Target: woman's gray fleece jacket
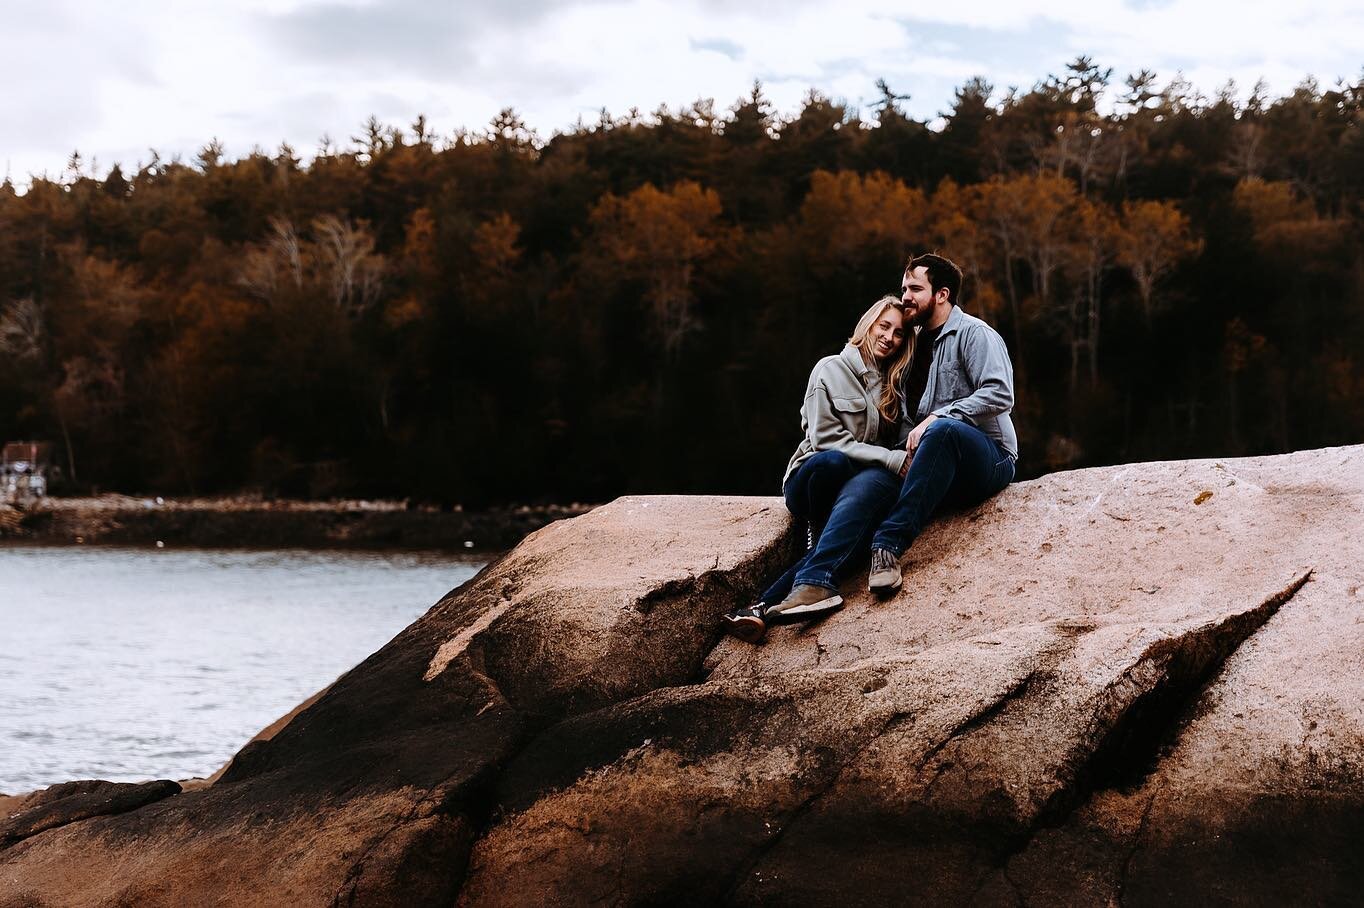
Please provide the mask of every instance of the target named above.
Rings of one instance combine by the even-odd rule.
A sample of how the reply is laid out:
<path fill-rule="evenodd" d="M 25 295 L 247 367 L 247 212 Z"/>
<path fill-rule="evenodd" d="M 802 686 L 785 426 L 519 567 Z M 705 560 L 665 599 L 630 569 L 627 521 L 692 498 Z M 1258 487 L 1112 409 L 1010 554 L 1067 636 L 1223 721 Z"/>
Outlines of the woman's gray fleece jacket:
<path fill-rule="evenodd" d="M 888 449 L 876 443 L 879 438 L 882 418 L 878 408 L 882 379 L 877 367 L 867 365 L 857 347 L 848 344 L 839 355 L 827 356 L 818 362 L 811 373 L 801 410 L 803 438 L 790 461 L 783 479 L 783 486 L 805 460 L 817 452 L 829 450 L 840 451 L 857 463 L 882 466 L 896 473 L 900 471 L 907 455 L 904 449 Z"/>

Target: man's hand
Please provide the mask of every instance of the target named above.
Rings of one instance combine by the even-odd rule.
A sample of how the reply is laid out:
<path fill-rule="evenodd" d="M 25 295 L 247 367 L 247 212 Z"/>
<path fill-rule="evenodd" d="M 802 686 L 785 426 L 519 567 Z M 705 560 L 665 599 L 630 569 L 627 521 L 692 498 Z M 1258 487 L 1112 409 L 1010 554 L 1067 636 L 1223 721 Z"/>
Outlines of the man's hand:
<path fill-rule="evenodd" d="M 912 459 L 921 441 L 922 437 L 928 426 L 939 418 L 935 415 L 929 415 L 911 431 L 907 439 L 906 448 L 908 455 L 907 462 Z"/>

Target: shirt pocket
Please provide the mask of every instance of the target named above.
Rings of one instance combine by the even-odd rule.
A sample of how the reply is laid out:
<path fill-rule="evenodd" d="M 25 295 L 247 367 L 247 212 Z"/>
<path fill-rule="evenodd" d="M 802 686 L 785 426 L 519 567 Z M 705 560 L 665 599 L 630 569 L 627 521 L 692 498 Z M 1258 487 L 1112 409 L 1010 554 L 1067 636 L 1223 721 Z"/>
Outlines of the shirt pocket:
<path fill-rule="evenodd" d="M 936 400 L 940 402 L 953 401 L 969 396 L 972 392 L 970 380 L 957 357 L 953 355 L 946 355 L 938 364 L 937 384 L 934 390 Z"/>

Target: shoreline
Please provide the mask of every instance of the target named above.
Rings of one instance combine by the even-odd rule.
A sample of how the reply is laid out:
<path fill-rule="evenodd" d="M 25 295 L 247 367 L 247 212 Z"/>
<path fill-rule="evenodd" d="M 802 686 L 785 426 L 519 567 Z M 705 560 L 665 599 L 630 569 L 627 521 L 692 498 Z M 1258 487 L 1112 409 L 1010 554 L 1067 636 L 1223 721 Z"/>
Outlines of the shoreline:
<path fill-rule="evenodd" d="M 530 533 L 556 520 L 582 515 L 595 506 L 583 504 L 503 507 L 480 511 L 448 510 L 396 501 L 350 499 L 329 501 L 270 500 L 250 497 L 192 498 L 175 499 L 118 495 L 74 498 L 46 497 L 23 508 L 0 504 L 0 543 L 32 543 L 62 545 L 140 545 L 181 547 L 422 549 L 482 553 L 508 550 Z"/>

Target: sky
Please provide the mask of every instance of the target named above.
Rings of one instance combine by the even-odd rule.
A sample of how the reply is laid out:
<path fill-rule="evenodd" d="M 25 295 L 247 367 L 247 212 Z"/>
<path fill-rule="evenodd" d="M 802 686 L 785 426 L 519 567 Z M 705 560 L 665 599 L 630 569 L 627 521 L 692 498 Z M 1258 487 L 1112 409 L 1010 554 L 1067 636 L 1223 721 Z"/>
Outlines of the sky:
<path fill-rule="evenodd" d="M 778 114 L 794 115 L 811 88 L 860 109 L 877 100 L 876 79 L 885 79 L 911 115 L 931 121 L 950 106 L 955 87 L 981 75 L 1001 94 L 1013 85 L 1026 89 L 1082 54 L 1113 70 L 1115 87 L 1128 73 L 1154 69 L 1162 86 L 1179 73 L 1209 96 L 1233 78 L 1243 99 L 1261 78 L 1274 96 L 1286 94 L 1310 74 L 1326 87 L 1364 74 L 1364 1 L 1311 0 L 1298 4 L 1252 0 L 984 0 L 937 4 L 884 0 L 445 0 L 123 0 L 117 3 L 70 0 L 0 0 L 0 168 L 20 187 L 33 175 L 61 176 L 73 151 L 80 151 L 85 171 L 104 174 L 115 162 L 130 170 L 158 155 L 189 160 L 215 137 L 232 157 L 289 143 L 307 160 L 325 136 L 345 147 L 369 116 L 404 128 L 422 113 L 437 134 L 481 130 L 499 110 L 511 106 L 543 137 L 610 114 L 680 107 L 710 97 L 721 112 L 749 93 L 756 79 Z"/>

